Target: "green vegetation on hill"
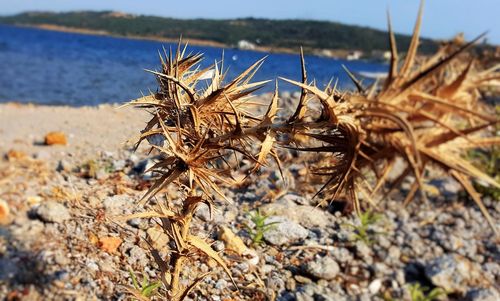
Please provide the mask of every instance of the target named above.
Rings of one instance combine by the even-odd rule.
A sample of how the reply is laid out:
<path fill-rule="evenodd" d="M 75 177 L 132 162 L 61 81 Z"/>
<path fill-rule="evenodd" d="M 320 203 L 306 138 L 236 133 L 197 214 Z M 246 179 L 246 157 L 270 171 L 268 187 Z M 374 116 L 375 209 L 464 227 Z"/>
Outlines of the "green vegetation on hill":
<path fill-rule="evenodd" d="M 330 49 L 361 50 L 368 53 L 374 50 L 387 50 L 388 44 L 386 32 L 365 27 L 346 25 L 334 22 L 302 20 L 275 20 L 248 18 L 243 19 L 223 20 L 194 19 L 190 20 L 157 17 L 151 16 L 136 16 L 112 12 L 95 12 L 86 11 L 82 12 L 52 13 L 46 12 L 26 13 L 5 17 L 0 17 L 0 23 L 23 25 L 40 25 L 45 24 L 84 29 L 105 31 L 111 34 L 126 36 L 151 36 L 177 39 L 181 34 L 187 38 L 218 42 L 229 46 L 235 45 L 241 40 L 246 40 L 263 47 L 296 49 L 302 45 L 306 50 L 321 49 Z M 438 43 L 429 39 L 421 39 L 420 52 L 427 53 L 435 51 Z M 400 49 L 407 49 L 410 42 L 410 37 L 406 35 L 396 35 Z"/>

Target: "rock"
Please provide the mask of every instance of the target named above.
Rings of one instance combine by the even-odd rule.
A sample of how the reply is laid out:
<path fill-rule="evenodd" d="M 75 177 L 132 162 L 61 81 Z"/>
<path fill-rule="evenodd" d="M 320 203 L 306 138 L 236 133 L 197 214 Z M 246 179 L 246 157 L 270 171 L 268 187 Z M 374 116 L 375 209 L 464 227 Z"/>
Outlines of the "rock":
<path fill-rule="evenodd" d="M 57 163 L 56 171 L 60 172 L 64 171 L 69 172 L 73 169 L 73 167 L 67 160 L 61 159 L 63 160 L 59 160 L 58 165 Z"/>
<path fill-rule="evenodd" d="M 395 262 L 399 261 L 401 254 L 400 248 L 397 246 L 390 246 L 388 250 L 388 257 L 393 261 L 391 262 Z"/>
<path fill-rule="evenodd" d="M 382 281 L 379 279 L 375 279 L 369 284 L 368 289 L 370 293 L 370 294 L 374 295 L 378 294 L 382 286 Z"/>
<path fill-rule="evenodd" d="M 134 246 L 127 252 L 129 252 L 129 256 L 128 256 L 127 260 L 130 265 L 136 264 L 136 263 L 140 265 L 141 266 L 145 266 L 147 265 L 149 261 L 146 253 L 143 249 L 138 246 Z"/>
<path fill-rule="evenodd" d="M 14 279 L 19 272 L 19 268 L 20 269 L 14 261 L 7 258 L 5 259 L 0 259 L 0 281 L 5 281 L 9 280 Z"/>
<path fill-rule="evenodd" d="M 261 211 L 263 214 L 268 216 L 277 215 L 283 216 L 294 222 L 298 223 L 302 226 L 308 228 L 312 228 L 316 227 L 321 228 L 325 228 L 334 223 L 334 217 L 329 213 L 317 207 L 296 204 L 292 197 L 283 197 L 275 202 L 262 206 Z"/>
<path fill-rule="evenodd" d="M 433 179 L 430 183 L 438 188 L 442 196 L 446 197 L 444 198 L 449 198 L 454 197 L 463 189 L 459 182 L 450 177 L 445 177 L 447 178 L 439 179 Z"/>
<path fill-rule="evenodd" d="M 115 160 L 112 162 L 113 166 L 113 170 L 118 171 L 124 170 L 126 166 L 126 161 L 122 159 L 123 160 Z"/>
<path fill-rule="evenodd" d="M 103 237 L 99 238 L 99 240 L 98 245 L 100 249 L 108 253 L 115 253 L 122 242 L 123 242 L 121 238 L 117 237 L 113 237 L 109 236 L 110 237 Z"/>
<path fill-rule="evenodd" d="M 111 274 L 117 271 L 115 264 L 114 264 L 111 256 L 109 256 L 105 258 L 100 260 L 98 263 L 99 267 L 99 270 L 105 273 L 109 273 Z"/>
<path fill-rule="evenodd" d="M 248 248 L 243 242 L 240 237 L 239 237 L 232 232 L 230 228 L 224 227 L 220 227 L 219 234 L 219 239 L 224 242 L 225 246 L 226 249 L 232 251 L 241 256 L 247 253 L 248 253 Z"/>
<path fill-rule="evenodd" d="M 299 275 L 295 275 L 294 278 L 296 281 L 297 282 L 301 284 L 305 284 L 312 283 L 312 280 L 306 277 Z"/>
<path fill-rule="evenodd" d="M 212 245 L 212 248 L 217 252 L 221 252 L 225 250 L 225 246 L 224 242 L 217 240 L 219 241 L 215 241 Z"/>
<path fill-rule="evenodd" d="M 141 175 L 143 179 L 148 180 L 152 178 L 153 174 L 151 171 L 147 172 L 145 172 L 151 168 L 151 167 L 155 165 L 155 163 L 153 160 L 153 159 L 148 158 L 137 163 L 133 168 L 134 171 Z"/>
<path fill-rule="evenodd" d="M 347 263 L 353 260 L 352 254 L 350 253 L 348 249 L 341 247 L 334 247 L 330 252 L 336 261 L 342 264 L 343 263 Z"/>
<path fill-rule="evenodd" d="M 227 287 L 228 283 L 225 279 L 221 279 L 217 280 L 217 281 L 215 285 L 215 288 L 221 290 Z"/>
<path fill-rule="evenodd" d="M 275 272 L 272 272 L 268 277 L 266 283 L 266 287 L 271 289 L 274 291 L 279 293 L 285 289 L 285 281 L 280 277 L 279 273 Z"/>
<path fill-rule="evenodd" d="M 65 145 L 67 144 L 67 140 L 66 135 L 62 132 L 51 132 L 47 133 L 44 139 L 45 146 L 46 145 Z"/>
<path fill-rule="evenodd" d="M 146 231 L 149 239 L 150 240 L 153 247 L 157 250 L 162 250 L 167 247 L 167 245 L 169 241 L 169 239 L 168 235 L 164 233 L 164 231 L 160 228 L 156 228 L 152 227 L 154 228 L 150 228 Z"/>
<path fill-rule="evenodd" d="M 355 244 L 356 255 L 363 259 L 363 261 L 364 261 L 369 264 L 372 264 L 373 261 L 372 256 L 372 250 L 365 242 L 358 240 Z"/>
<path fill-rule="evenodd" d="M 10 149 L 5 156 L 7 160 L 11 161 L 13 160 L 17 160 L 26 158 L 27 156 L 24 152 L 15 150 Z"/>
<path fill-rule="evenodd" d="M 139 218 L 135 218 L 127 220 L 127 224 L 131 226 L 131 227 L 138 228 L 140 227 L 142 220 Z"/>
<path fill-rule="evenodd" d="M 210 209 L 206 204 L 202 203 L 200 204 L 199 204 L 196 210 L 194 215 L 199 218 L 204 222 L 208 222 L 212 221 L 212 214 L 210 211 Z M 214 212 L 213 212 L 214 214 L 216 213 Z"/>
<path fill-rule="evenodd" d="M 61 223 L 71 218 L 71 216 L 67 208 L 63 204 L 53 201 L 48 201 L 43 203 L 36 208 L 35 213 L 43 222 Z"/>
<path fill-rule="evenodd" d="M 300 240 L 305 239 L 308 235 L 308 231 L 304 228 L 298 224 L 282 216 L 272 216 L 267 219 L 267 223 L 278 223 L 274 226 L 264 233 L 264 239 L 269 243 L 273 245 L 284 245 L 293 243 Z"/>
<path fill-rule="evenodd" d="M 8 223 L 10 219 L 10 210 L 8 205 L 7 202 L 1 199 L 0 200 L 0 225 L 4 225 Z"/>
<path fill-rule="evenodd" d="M 466 296 L 466 300 L 469 301 L 496 301 L 500 300 L 500 294 L 497 290 L 492 287 L 490 288 L 474 289 L 467 292 Z"/>
<path fill-rule="evenodd" d="M 116 195 L 109 197 L 104 200 L 103 205 L 106 211 L 106 214 L 111 215 L 116 215 L 123 214 L 126 209 L 128 205 L 133 203 L 129 196 L 125 195 Z"/>
<path fill-rule="evenodd" d="M 340 268 L 336 261 L 329 256 L 325 256 L 314 260 L 307 263 L 305 269 L 307 273 L 316 278 L 330 280 L 336 277 L 339 272 L 340 272 Z"/>
<path fill-rule="evenodd" d="M 425 266 L 425 275 L 435 286 L 440 287 L 446 291 L 451 293 L 456 292 L 464 294 L 468 286 L 479 284 L 484 277 L 482 275 L 479 267 L 465 258 L 458 255 L 451 255 L 447 254 L 434 259 Z"/>
<path fill-rule="evenodd" d="M 37 220 L 29 220 L 26 218 L 21 218 L 17 217 L 15 221 L 13 226 L 11 226 L 10 231 L 13 238 L 24 243 L 28 243 L 36 239 L 39 235 L 44 229 L 44 225 L 41 221 Z"/>
<path fill-rule="evenodd" d="M 287 194 L 281 197 L 285 202 L 291 201 L 299 205 L 311 205 L 310 200 L 302 196 L 300 196 L 296 194 Z"/>

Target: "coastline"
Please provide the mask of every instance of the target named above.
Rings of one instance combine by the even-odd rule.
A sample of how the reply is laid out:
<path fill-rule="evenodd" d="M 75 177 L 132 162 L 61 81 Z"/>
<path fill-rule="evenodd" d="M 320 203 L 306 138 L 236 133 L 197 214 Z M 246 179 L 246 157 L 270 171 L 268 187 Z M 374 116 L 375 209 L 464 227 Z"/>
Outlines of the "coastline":
<path fill-rule="evenodd" d="M 175 39 L 156 36 L 122 35 L 116 34 L 103 30 L 96 30 L 47 24 L 40 24 L 36 25 L 32 24 L 4 24 L 6 25 L 23 28 L 32 28 L 50 31 L 71 33 L 87 35 L 111 37 L 116 38 L 123 38 L 133 40 L 139 40 L 172 43 L 178 43 L 180 39 Z M 240 49 L 242 50 L 262 52 L 266 53 L 289 54 L 299 54 L 299 49 L 296 50 L 288 48 L 257 46 L 253 49 Z M 182 41 L 190 45 L 223 48 L 236 48 L 226 44 L 208 40 L 195 39 L 189 38 L 183 38 Z M 310 55 L 319 56 L 321 55 L 312 53 Z M 325 58 L 329 56 L 321 56 Z"/>

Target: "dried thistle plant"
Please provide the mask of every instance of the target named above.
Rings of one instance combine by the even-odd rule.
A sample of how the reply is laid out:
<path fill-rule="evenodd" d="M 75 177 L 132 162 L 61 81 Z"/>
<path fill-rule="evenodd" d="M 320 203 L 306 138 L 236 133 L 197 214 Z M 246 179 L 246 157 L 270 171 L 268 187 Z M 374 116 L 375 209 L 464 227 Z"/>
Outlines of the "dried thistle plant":
<path fill-rule="evenodd" d="M 496 187 L 500 186 L 495 180 L 475 167 L 465 159 L 468 149 L 500 144 L 500 137 L 485 137 L 480 134 L 498 122 L 497 118 L 477 110 L 479 103 L 478 88 L 500 78 L 497 67 L 482 71 L 473 69 L 473 60 L 459 66 L 454 60 L 481 38 L 452 49 L 448 46 L 443 47 L 433 56 L 424 60 L 416 60 L 422 11 L 421 6 L 411 42 L 404 61 L 400 64 L 394 36 L 389 21 L 389 33 L 391 53 L 391 62 L 387 78 L 378 92 L 378 83 L 366 88 L 347 70 L 357 89 L 355 93 L 341 93 L 334 88 L 319 89 L 305 80 L 301 83 L 283 79 L 302 88 L 308 94 L 322 103 L 322 114 L 318 121 L 327 121 L 325 125 L 299 129 L 302 135 L 306 135 L 322 143 L 320 146 L 295 148 L 304 151 L 325 152 L 331 154 L 331 162 L 322 162 L 316 170 L 317 174 L 329 177 L 320 192 L 327 191 L 328 198 L 332 200 L 342 195 L 352 202 L 356 210 L 360 211 L 360 196 L 376 206 L 374 198 L 381 188 L 388 184 L 394 190 L 406 177 L 413 176 L 415 180 L 405 200 L 405 204 L 409 203 L 419 189 L 424 199 L 425 195 L 422 189 L 426 168 L 431 166 L 440 168 L 459 181 L 479 207 L 495 233 L 496 228 L 470 180 L 475 179 Z M 391 184 L 386 177 L 394 166 L 396 157 L 402 157 L 407 163 L 407 167 Z M 374 186 L 363 180 L 364 169 L 371 169 L 378 179 Z M 306 106 L 302 104 L 302 99 L 309 99 L 303 94 L 297 111 L 307 116 Z M 298 120 L 291 118 L 292 125 Z M 320 131 L 311 131 L 317 127 Z"/>
<path fill-rule="evenodd" d="M 133 101 L 129 104 L 151 112 L 151 118 L 137 141 L 137 145 L 146 140 L 161 159 L 150 169 L 159 176 L 141 201 L 141 205 L 161 194 L 167 185 L 175 185 L 185 193 L 180 205 L 175 206 L 173 200 L 158 198 L 155 209 L 126 217 L 155 218 L 172 241 L 170 253 L 165 259 L 151 247 L 153 256 L 161 271 L 161 279 L 171 300 L 183 300 L 207 274 L 199 276 L 186 286 L 181 285 L 182 271 L 191 260 L 202 255 L 212 258 L 231 276 L 225 263 L 206 241 L 190 233 L 190 224 L 197 206 L 203 202 L 212 210 L 215 196 L 226 199 L 221 185 L 237 184 L 233 176 L 240 168 L 240 160 L 245 158 L 255 164 L 248 175 L 267 163 L 268 156 L 282 169 L 277 153 L 278 147 L 295 149 L 300 152 L 315 152 L 321 154 L 312 172 L 327 178 L 318 193 L 326 196 L 326 201 L 342 197 L 351 201 L 357 211 L 361 211 L 360 199 L 364 199 L 376 208 L 378 202 L 374 199 L 385 186 L 389 186 L 388 192 L 397 187 L 405 178 L 412 176 L 416 178 L 404 203 L 409 203 L 420 189 L 422 198 L 425 170 L 432 165 L 445 171 L 461 183 L 477 204 L 496 233 L 495 226 L 470 180 L 477 179 L 496 187 L 500 185 L 464 159 L 468 149 L 500 144 L 500 137 L 486 137 L 477 135 L 498 121 L 495 117 L 476 111 L 479 98 L 478 87 L 500 77 L 496 68 L 482 71 L 475 68 L 472 61 L 463 64 L 453 61 L 477 40 L 457 47 L 445 46 L 432 57 L 425 59 L 417 59 L 422 8 L 415 26 L 413 38 L 404 60 L 400 64 L 394 36 L 389 21 L 389 37 L 392 56 L 388 75 L 384 83 L 366 88 L 347 70 L 357 89 L 357 92 L 341 92 L 334 86 L 329 85 L 323 91 L 308 81 L 303 54 L 301 51 L 302 82 L 282 79 L 300 87 L 302 92 L 294 113 L 289 118 L 277 118 L 278 106 L 278 85 L 264 116 L 256 116 L 251 94 L 267 82 L 250 82 L 264 60 L 259 60 L 234 79 L 226 83 L 222 60 L 205 69 L 198 67 L 203 56 L 187 54 L 185 48 L 160 55 L 161 71 L 151 71 L 160 83 L 158 92 Z M 388 176 L 398 156 L 407 161 L 407 168 L 393 181 L 389 183 Z M 363 177 L 363 171 L 369 169 L 376 175 L 376 183 L 369 184 Z M 210 71 L 214 72 L 205 89 L 203 80 Z"/>
<path fill-rule="evenodd" d="M 150 170 L 159 175 L 156 181 L 142 199 L 141 204 L 156 196 L 169 184 L 175 184 L 183 191 L 187 191 L 180 207 L 175 209 L 171 201 L 159 201 L 155 210 L 126 217 L 158 218 L 163 229 L 173 242 L 173 247 L 168 259 L 161 258 L 158 251 L 153 250 L 154 257 L 161 270 L 163 282 L 168 289 L 170 300 L 183 300 L 206 274 L 199 277 L 190 285 L 183 287 L 180 283 L 183 268 L 191 258 L 201 253 L 213 259 L 231 276 L 224 262 L 206 241 L 190 233 L 190 225 L 194 212 L 200 203 L 206 203 L 212 212 L 214 194 L 228 201 L 219 185 L 224 184 L 235 184 L 231 171 L 239 167 L 238 160 L 246 157 L 257 164 L 264 164 L 264 154 L 275 154 L 270 146 L 267 129 L 277 111 L 276 98 L 263 119 L 252 115 L 249 108 L 256 105 L 250 101 L 249 95 L 267 82 L 249 82 L 264 60 L 258 61 L 229 83 L 223 84 L 225 76 L 222 63 L 216 63 L 207 69 L 199 69 L 201 55 L 185 55 L 186 48 L 180 50 L 180 43 L 175 55 L 170 52 L 160 56 L 162 71 L 149 71 L 156 75 L 160 87 L 158 92 L 152 95 L 143 97 L 129 104 L 149 110 L 152 116 L 136 145 L 147 139 L 152 148 L 160 154 L 161 158 Z M 263 140 L 263 149 L 260 155 L 252 155 L 252 140 Z M 207 88 L 199 89 L 200 81 L 212 69 L 213 74 Z M 227 158 L 234 155 L 237 159 L 232 166 Z M 247 129 L 253 129 L 251 133 L 247 133 Z"/>

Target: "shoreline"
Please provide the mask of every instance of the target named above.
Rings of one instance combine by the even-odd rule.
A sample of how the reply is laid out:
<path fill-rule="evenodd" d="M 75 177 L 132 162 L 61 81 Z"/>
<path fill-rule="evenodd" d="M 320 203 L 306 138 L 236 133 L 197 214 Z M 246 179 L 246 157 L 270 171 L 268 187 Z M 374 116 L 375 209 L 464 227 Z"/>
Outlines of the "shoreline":
<path fill-rule="evenodd" d="M 133 40 L 151 41 L 158 42 L 173 43 L 175 44 L 179 42 L 179 39 L 167 38 L 159 36 L 120 35 L 103 30 L 97 30 L 81 28 L 63 26 L 48 24 L 40 24 L 36 25 L 32 24 L 3 24 L 6 25 L 22 28 L 31 28 L 50 31 L 80 34 L 85 35 L 100 36 L 118 38 L 123 38 Z M 252 51 L 277 54 L 299 54 L 299 49 L 296 50 L 287 48 L 280 48 L 260 46 L 256 46 L 255 49 L 241 49 L 226 44 L 208 40 L 195 39 L 189 38 L 183 38 L 182 42 L 190 45 L 229 49 L 236 49 L 244 51 Z M 308 55 L 330 58 L 336 58 L 338 57 L 321 56 L 317 54 L 311 53 Z M 321 51 L 320 49 L 316 49 L 313 51 Z M 337 50 L 342 52 L 345 50 Z"/>

